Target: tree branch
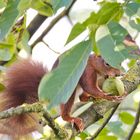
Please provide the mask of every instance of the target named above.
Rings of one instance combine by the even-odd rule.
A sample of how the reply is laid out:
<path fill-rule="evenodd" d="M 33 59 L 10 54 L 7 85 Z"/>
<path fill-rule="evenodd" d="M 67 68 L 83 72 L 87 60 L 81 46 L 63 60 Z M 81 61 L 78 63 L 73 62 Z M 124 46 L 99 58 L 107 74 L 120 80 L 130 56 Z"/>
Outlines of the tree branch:
<path fill-rule="evenodd" d="M 107 118 L 103 123 L 101 127 L 97 130 L 91 138 L 90 140 L 92 140 L 96 138 L 107 124 L 111 118 L 113 116 L 119 105 L 119 104 L 115 106 L 108 117 Z"/>
<path fill-rule="evenodd" d="M 49 123 L 51 123 L 50 127 L 54 130 L 54 131 L 57 136 L 59 131 L 59 136 L 61 137 L 60 133 L 62 133 L 62 136 L 67 136 L 65 135 L 67 131 L 68 130 L 72 130 L 72 132 L 71 137 L 72 137 L 78 134 L 78 133 L 75 128 L 73 128 L 71 124 L 69 124 L 65 125 L 65 131 L 62 131 L 64 130 L 58 127 L 58 129 L 57 127 L 57 123 L 55 128 L 53 127 L 55 123 L 53 120 L 53 118 L 50 119 L 51 116 L 46 113 L 48 111 L 44 110 L 43 104 L 36 103 L 35 104 L 25 105 L 25 104 L 16 108 L 12 108 L 2 112 L 0 112 L 0 119 L 2 119 L 7 118 L 12 116 L 17 115 L 24 113 L 31 112 L 43 112 L 44 115 L 43 115 Z M 102 118 L 106 112 L 113 108 L 117 108 L 115 107 L 118 106 L 118 103 L 101 99 L 102 100 L 94 100 L 94 102 L 89 105 L 89 107 L 80 114 L 79 117 L 82 118 L 85 126 L 85 128 L 89 126 L 97 121 Z M 125 90 L 128 94 L 135 90 L 140 83 L 140 60 L 138 60 L 136 64 L 124 75 L 121 79 L 124 84 Z M 135 123 L 132 131 L 133 131 L 134 131 L 139 119 L 138 119 L 140 115 L 140 104 L 139 106 Z M 55 130 L 57 129 L 57 131 Z M 59 129 L 61 130 L 58 130 Z"/>
<path fill-rule="evenodd" d="M 0 112 L 0 119 L 4 119 L 18 115 L 20 115 L 26 113 L 30 113 L 34 112 L 39 113 L 40 111 L 43 115 L 43 116 L 48 123 L 48 124 L 52 129 L 53 130 L 55 135 L 61 139 L 63 140 L 64 139 L 68 136 L 68 133 L 59 127 L 58 124 L 56 124 L 54 120 L 51 116 L 47 111 L 45 108 L 46 108 L 46 104 L 42 104 L 39 102 L 32 104 L 24 104 L 15 108 L 11 108 L 5 111 Z"/>
<path fill-rule="evenodd" d="M 53 119 L 49 113 L 48 113 L 46 109 L 44 110 L 43 111 L 43 117 L 47 120 L 48 124 L 53 130 L 56 136 L 58 136 L 61 140 L 62 138 L 62 140 L 67 138 L 68 137 L 68 133 L 63 129 L 59 127 L 57 123 L 55 123 L 54 119 Z"/>
<path fill-rule="evenodd" d="M 29 38 L 31 38 L 36 31 L 41 25 L 48 17 L 46 16 L 42 16 L 44 15 L 37 14 L 31 22 L 27 28 L 28 31 L 30 36 Z"/>
<path fill-rule="evenodd" d="M 34 42 L 31 46 L 31 49 L 33 47 L 38 43 L 43 40 L 44 37 L 53 27 L 61 18 L 68 14 L 71 8 L 74 4 L 76 1 L 77 0 L 73 0 L 73 1 L 70 6 L 66 9 L 65 9 L 57 16 L 53 19 L 49 25 L 42 33 Z"/>
<path fill-rule="evenodd" d="M 0 119 L 4 119 L 18 115 L 22 115 L 21 114 L 34 112 L 38 113 L 43 111 L 43 108 L 41 104 L 40 103 L 37 103 L 33 104 L 24 104 L 15 108 L 13 107 L 7 110 L 3 111 L 0 112 Z"/>
<path fill-rule="evenodd" d="M 118 103 L 117 102 L 113 102 L 105 100 L 101 99 L 103 100 L 94 100 L 94 103 L 86 110 L 79 115 L 80 118 L 82 118 L 85 125 L 85 127 L 89 127 L 89 126 L 97 121 L 103 117 L 105 113 L 111 109 L 116 107 L 117 105 L 118 107 Z M 129 94 L 137 88 L 137 87 L 140 83 L 140 60 L 138 60 L 136 64 L 121 78 L 122 82 L 124 83 L 125 91 Z M 78 134 L 74 128 L 73 129 L 73 136 L 77 135 Z"/>

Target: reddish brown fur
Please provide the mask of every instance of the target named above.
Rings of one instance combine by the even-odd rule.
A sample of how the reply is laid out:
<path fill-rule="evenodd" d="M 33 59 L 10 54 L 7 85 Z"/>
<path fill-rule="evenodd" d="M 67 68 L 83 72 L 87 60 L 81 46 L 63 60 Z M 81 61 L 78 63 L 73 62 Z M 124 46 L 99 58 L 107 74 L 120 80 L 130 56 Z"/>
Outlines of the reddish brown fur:
<path fill-rule="evenodd" d="M 0 94 L 0 111 L 2 111 L 10 108 L 11 107 L 16 107 L 24 103 L 28 103 L 30 104 L 35 102 L 39 100 L 38 99 L 37 92 L 39 83 L 42 77 L 46 72 L 47 74 L 47 69 L 43 67 L 43 65 L 37 62 L 35 62 L 29 59 L 25 60 L 23 60 L 17 63 L 16 63 L 7 70 L 4 82 L 6 88 L 5 92 Z M 7 135 L 12 135 L 13 139 L 19 139 L 19 137 L 18 136 L 27 134 L 38 129 L 38 118 L 37 114 L 29 113 L 31 114 L 25 114 L 14 117 L 8 118 L 9 119 L 0 120 L 0 133 L 9 134 Z"/>

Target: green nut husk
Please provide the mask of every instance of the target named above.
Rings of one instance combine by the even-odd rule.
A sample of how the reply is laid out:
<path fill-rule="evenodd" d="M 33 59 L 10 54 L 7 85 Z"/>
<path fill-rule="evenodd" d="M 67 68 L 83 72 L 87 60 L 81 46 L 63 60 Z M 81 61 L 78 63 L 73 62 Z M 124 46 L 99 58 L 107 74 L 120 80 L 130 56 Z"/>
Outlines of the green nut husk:
<path fill-rule="evenodd" d="M 123 95 L 125 90 L 124 87 L 123 82 L 117 77 L 115 78 L 109 78 L 104 81 L 102 88 L 103 91 L 109 94 L 114 95 Z"/>
<path fill-rule="evenodd" d="M 119 94 L 119 95 L 123 95 L 125 92 L 124 86 L 123 82 L 118 78 L 120 77 L 116 77 L 115 80 L 116 87 Z"/>

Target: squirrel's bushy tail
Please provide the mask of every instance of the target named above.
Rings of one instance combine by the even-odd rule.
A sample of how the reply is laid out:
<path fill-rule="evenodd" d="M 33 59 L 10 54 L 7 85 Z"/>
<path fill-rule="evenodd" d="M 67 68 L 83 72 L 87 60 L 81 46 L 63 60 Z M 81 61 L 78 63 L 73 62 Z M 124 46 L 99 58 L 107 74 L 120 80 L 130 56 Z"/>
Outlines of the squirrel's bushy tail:
<path fill-rule="evenodd" d="M 16 107 L 25 103 L 31 104 L 38 101 L 38 93 L 37 95 L 38 87 L 39 83 L 44 74 L 48 72 L 47 68 L 44 68 L 43 65 L 30 59 L 25 59 L 27 60 L 22 60 L 12 65 L 6 72 L 5 79 L 4 78 L 5 91 L 2 93 L 0 93 L 0 111 L 3 111 L 8 109 L 12 107 Z M 0 133 L 9 135 L 12 139 L 13 140 L 18 140 L 23 139 L 22 137 L 36 130 L 38 130 L 39 125 L 38 120 L 38 115 L 35 113 L 27 113 L 29 114 L 24 114 L 0 120 Z M 25 136 L 25 139 L 28 140 L 27 136 Z"/>

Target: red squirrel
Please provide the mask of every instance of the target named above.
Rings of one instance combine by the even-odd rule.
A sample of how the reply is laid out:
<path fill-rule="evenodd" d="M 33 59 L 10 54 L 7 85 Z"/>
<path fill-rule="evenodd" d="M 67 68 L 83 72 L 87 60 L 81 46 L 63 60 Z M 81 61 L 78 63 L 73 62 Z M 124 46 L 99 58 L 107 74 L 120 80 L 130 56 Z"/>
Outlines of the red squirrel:
<path fill-rule="evenodd" d="M 80 95 L 80 100 L 85 102 L 86 101 L 90 100 L 91 97 L 97 99 L 107 99 L 107 100 L 120 102 L 123 98 L 123 96 L 110 96 L 110 95 L 106 93 L 101 90 L 98 84 L 97 76 L 99 75 L 105 78 L 105 77 L 109 76 L 113 77 L 117 76 L 121 74 L 121 71 L 108 65 L 101 56 L 97 56 L 93 54 L 91 55 L 90 55 L 88 60 L 87 65 L 79 81 L 79 84 L 83 90 L 83 92 L 81 96 Z M 73 94 L 67 102 L 66 104 L 61 104 L 61 115 L 63 119 L 69 122 L 74 123 L 76 129 L 81 131 L 84 129 L 84 125 L 81 118 L 75 118 L 70 116 L 71 109 L 74 102 L 76 92 L 76 88 L 75 90 L 73 93 Z"/>
<path fill-rule="evenodd" d="M 37 95 L 38 87 L 39 83 L 42 77 L 48 72 L 47 68 L 43 67 L 43 65 L 30 59 L 26 59 L 28 60 L 22 60 L 12 65 L 6 72 L 5 78 L 4 80 L 4 84 L 6 88 L 4 92 L 0 94 L 0 111 L 3 111 L 8 109 L 12 107 L 18 107 L 16 106 L 21 105 L 24 103 L 28 103 L 30 104 L 38 101 L 38 93 Z M 83 101 L 89 101 L 87 100 L 91 97 L 96 98 L 101 98 L 109 100 L 113 100 L 118 101 L 122 99 L 122 97 L 120 96 L 110 96 L 105 93 L 99 88 L 97 78 L 97 74 L 99 74 L 105 76 L 113 76 L 120 75 L 120 71 L 119 70 L 112 67 L 105 63 L 101 56 L 97 56 L 93 54 L 89 56 L 89 57 L 86 68 L 79 81 L 79 83 L 84 91 L 80 98 Z M 24 114 L 13 117 L 8 118 L 6 119 L 0 120 L 0 133 L 5 134 L 12 136 L 12 139 L 15 140 L 20 139 L 20 136 L 26 135 L 36 130 L 38 130 L 39 121 L 36 113 L 27 113 L 29 114 Z M 82 131 L 84 127 L 81 119 L 79 118 L 74 118 L 70 116 L 71 109 L 73 104 L 74 104 L 74 100 L 76 92 L 74 90 L 74 92 L 66 104 L 61 104 L 61 115 L 63 119 L 67 121 L 75 124 L 77 129 Z M 59 65 L 57 60 L 54 66 L 55 68 L 58 64 Z"/>
<path fill-rule="evenodd" d="M 43 67 L 43 65 L 30 59 L 25 59 L 27 60 L 21 60 L 17 62 L 7 69 L 4 81 L 5 89 L 4 93 L 0 93 L 0 111 L 3 111 L 8 109 L 12 107 L 16 107 L 23 104 L 24 103 L 28 103 L 30 104 L 38 101 L 38 93 L 37 95 L 38 87 L 39 83 L 42 77 L 48 72 L 47 68 Z M 12 140 L 18 140 L 23 139 L 20 137 L 27 135 L 32 132 L 39 129 L 39 118 L 38 114 L 34 113 L 30 113 L 28 114 L 23 114 L 18 116 L 12 117 L 5 119 L 0 120 L 0 133 L 9 135 L 10 136 Z M 29 140 L 29 138 L 26 139 Z"/>

